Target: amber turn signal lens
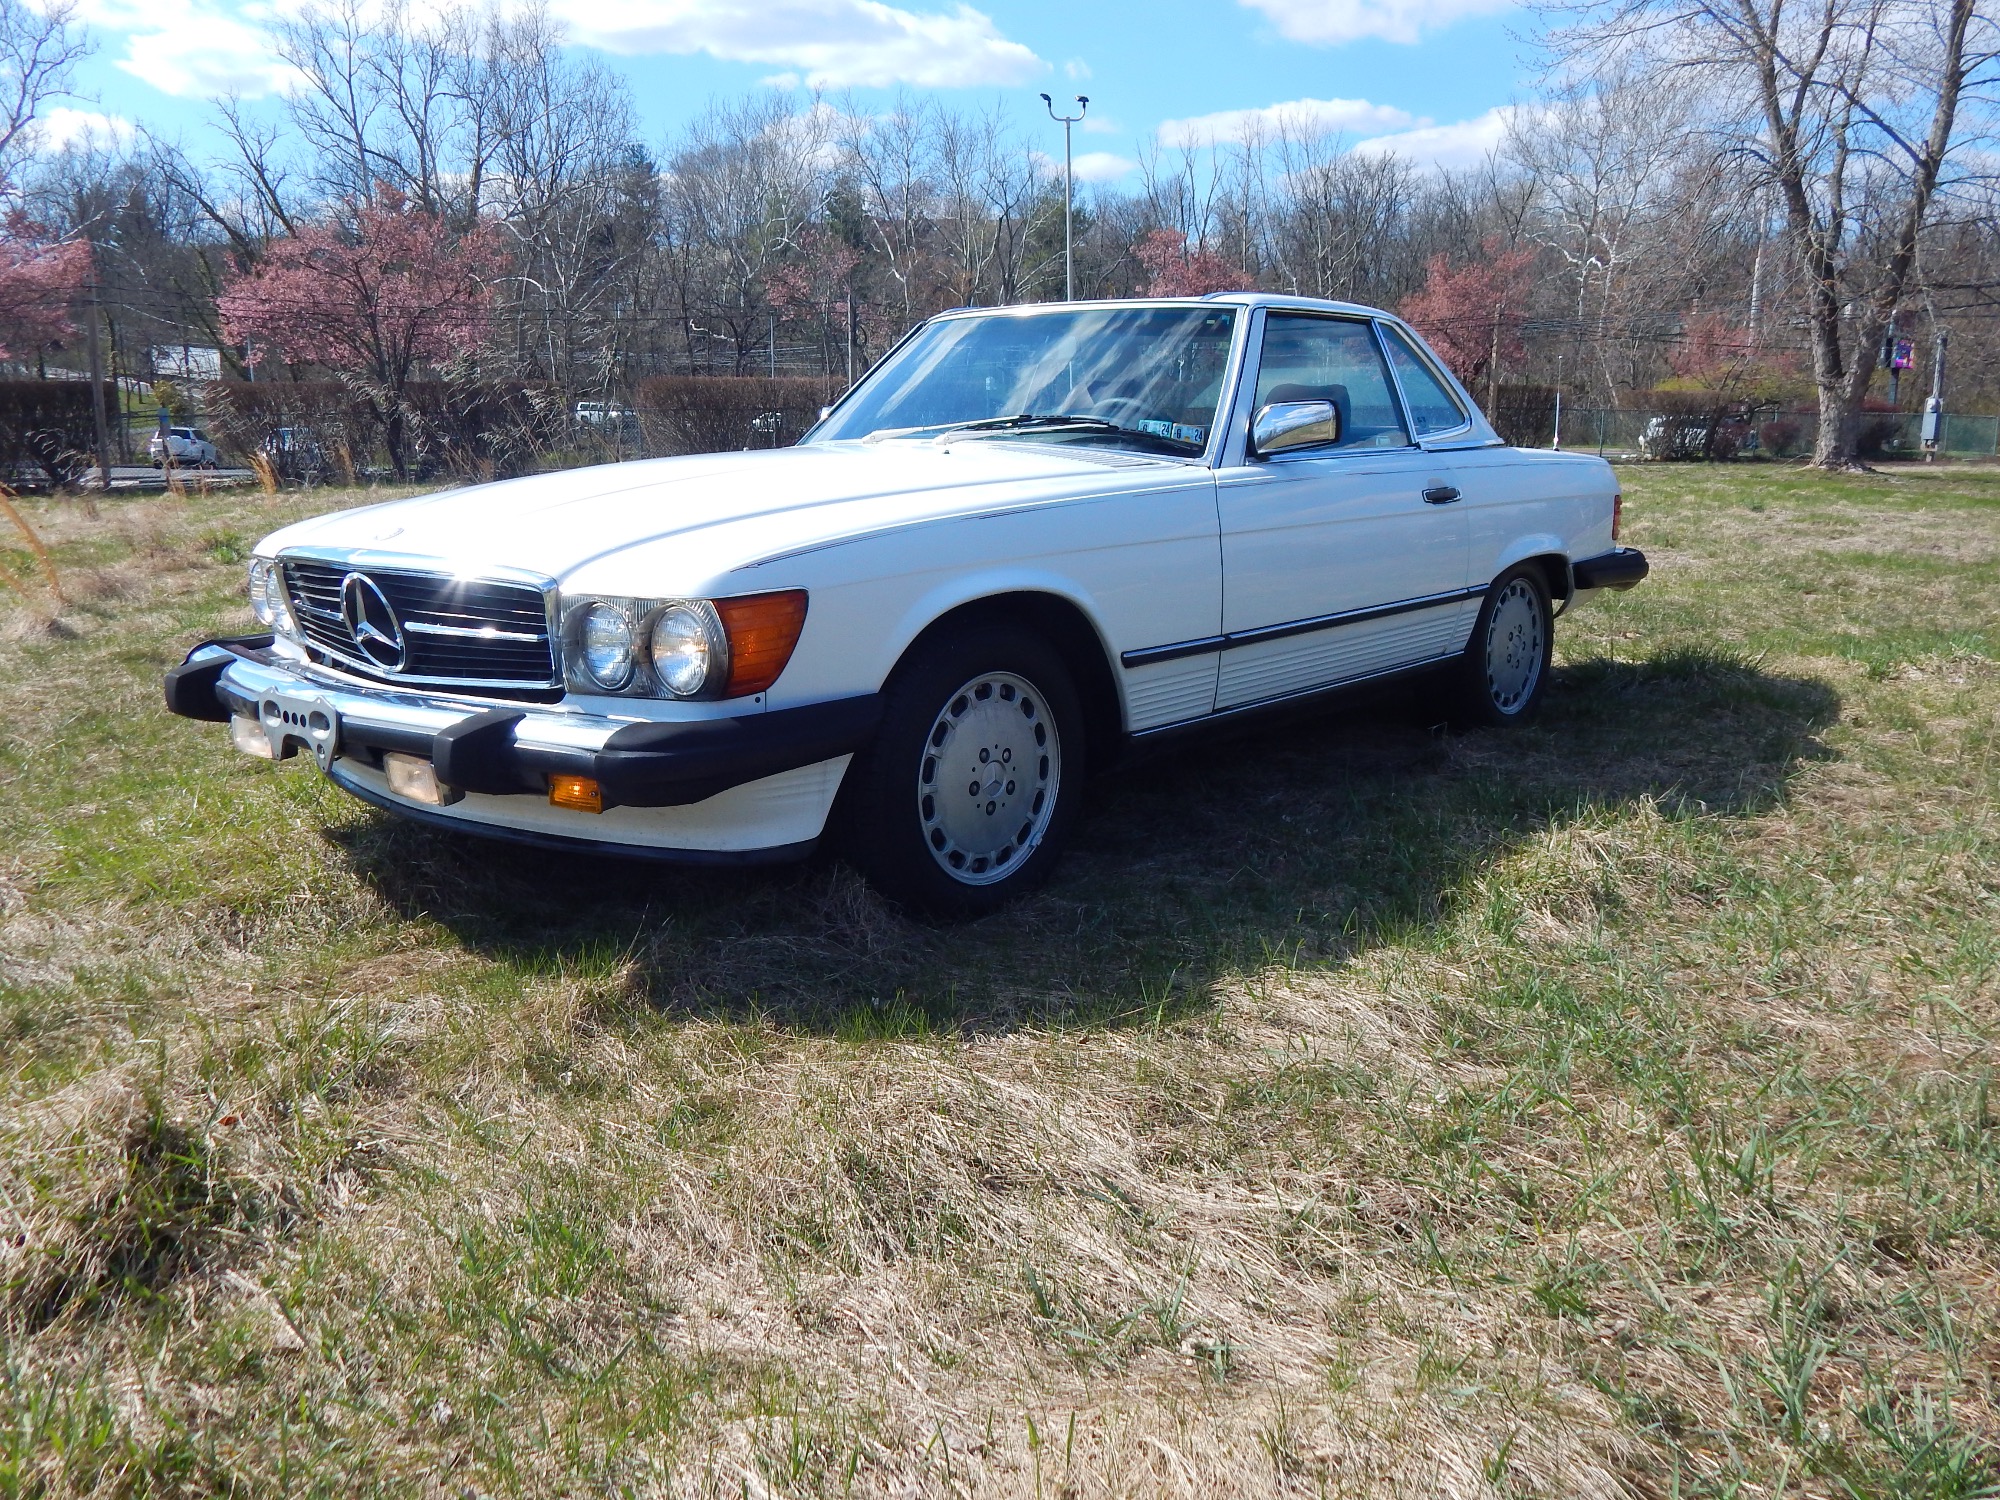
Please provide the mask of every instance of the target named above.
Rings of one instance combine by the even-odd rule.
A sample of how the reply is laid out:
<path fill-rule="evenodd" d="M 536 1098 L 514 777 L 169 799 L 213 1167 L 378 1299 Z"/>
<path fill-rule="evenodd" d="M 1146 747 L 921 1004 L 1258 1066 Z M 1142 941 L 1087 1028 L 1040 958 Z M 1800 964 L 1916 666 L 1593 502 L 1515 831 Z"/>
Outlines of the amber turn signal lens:
<path fill-rule="evenodd" d="M 788 590 L 713 601 L 729 643 L 730 674 L 722 697 L 737 697 L 764 692 L 775 682 L 784 669 L 797 644 L 807 613 L 807 593 L 803 590 Z"/>
<path fill-rule="evenodd" d="M 603 799 L 600 784 L 593 778 L 574 775 L 555 774 L 548 778 L 549 800 L 552 805 L 592 813 L 602 813 Z"/>

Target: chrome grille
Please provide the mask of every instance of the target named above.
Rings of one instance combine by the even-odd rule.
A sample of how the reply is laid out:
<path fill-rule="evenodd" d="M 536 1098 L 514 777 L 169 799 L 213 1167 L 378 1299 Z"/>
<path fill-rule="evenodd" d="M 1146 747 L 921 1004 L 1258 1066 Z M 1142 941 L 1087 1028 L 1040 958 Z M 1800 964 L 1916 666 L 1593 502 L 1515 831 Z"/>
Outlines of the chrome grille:
<path fill-rule="evenodd" d="M 308 646 L 350 670 L 386 682 L 474 687 L 492 691 L 560 691 L 560 682 L 551 645 L 547 602 L 543 590 L 524 583 L 462 578 L 391 568 L 357 567 L 305 558 L 282 559 L 288 597 Z M 363 654 L 343 614 L 343 587 L 349 574 L 359 572 L 373 582 L 392 607 L 404 634 L 405 654 L 401 670 L 387 671 Z"/>

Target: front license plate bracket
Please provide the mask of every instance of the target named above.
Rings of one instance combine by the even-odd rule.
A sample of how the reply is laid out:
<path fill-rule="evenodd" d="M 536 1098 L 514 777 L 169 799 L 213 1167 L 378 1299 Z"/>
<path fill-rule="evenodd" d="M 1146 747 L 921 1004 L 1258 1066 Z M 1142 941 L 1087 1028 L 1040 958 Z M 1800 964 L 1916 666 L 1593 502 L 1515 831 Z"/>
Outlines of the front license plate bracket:
<path fill-rule="evenodd" d="M 323 773 L 329 769 L 338 752 L 340 732 L 338 713 L 329 700 L 318 695 L 275 689 L 259 695 L 259 720 L 271 744 L 273 759 L 287 759 L 302 749 L 312 754 Z"/>

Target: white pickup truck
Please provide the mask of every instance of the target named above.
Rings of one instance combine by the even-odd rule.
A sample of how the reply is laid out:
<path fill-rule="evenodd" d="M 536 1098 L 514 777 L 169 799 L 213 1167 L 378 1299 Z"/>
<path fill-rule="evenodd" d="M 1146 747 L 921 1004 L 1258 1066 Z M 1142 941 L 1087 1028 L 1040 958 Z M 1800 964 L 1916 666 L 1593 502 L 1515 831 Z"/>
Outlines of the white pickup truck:
<path fill-rule="evenodd" d="M 1646 559 L 1618 544 L 1619 484 L 1599 458 L 1506 447 L 1418 336 L 1391 315 L 1363 307 L 1249 292 L 1197 299 L 1079 303 L 949 312 L 913 330 L 794 448 L 621 463 L 487 484 L 326 515 L 266 537 L 250 562 L 251 605 L 266 634 L 200 644 L 165 681 L 174 712 L 226 724 L 237 749 L 280 760 L 307 751 L 336 783 L 371 804 L 445 827 L 564 848 L 718 863 L 800 856 L 831 830 L 879 888 L 912 908 L 959 917 L 987 911 L 1043 879 L 1074 825 L 1085 778 L 1139 741 L 1402 673 L 1434 673 L 1461 721 L 1503 727 L 1533 714 L 1548 680 L 1553 617 L 1583 591 L 1638 583 Z"/>

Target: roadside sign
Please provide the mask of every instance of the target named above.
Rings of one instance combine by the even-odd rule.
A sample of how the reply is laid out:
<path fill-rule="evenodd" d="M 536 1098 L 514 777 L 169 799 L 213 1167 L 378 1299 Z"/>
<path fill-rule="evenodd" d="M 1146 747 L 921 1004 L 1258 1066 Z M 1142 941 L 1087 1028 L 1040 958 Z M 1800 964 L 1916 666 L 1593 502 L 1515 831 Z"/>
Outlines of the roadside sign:
<path fill-rule="evenodd" d="M 1912 368 L 1914 363 L 1914 341 L 1906 339 L 1895 339 L 1889 363 L 1889 369 L 1898 371 Z"/>

